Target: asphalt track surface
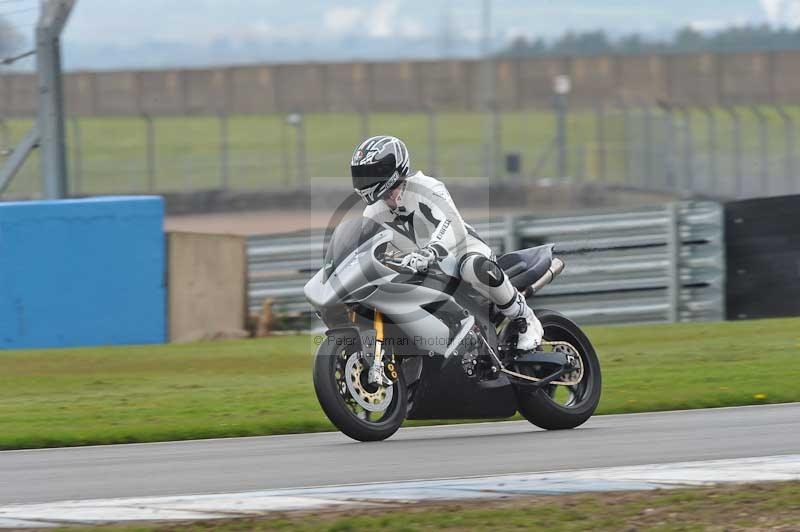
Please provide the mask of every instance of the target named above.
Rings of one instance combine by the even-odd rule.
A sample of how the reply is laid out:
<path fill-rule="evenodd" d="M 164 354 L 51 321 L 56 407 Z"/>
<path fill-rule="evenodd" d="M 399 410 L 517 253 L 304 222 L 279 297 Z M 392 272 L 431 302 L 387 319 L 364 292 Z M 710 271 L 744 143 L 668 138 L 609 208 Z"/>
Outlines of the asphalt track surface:
<path fill-rule="evenodd" d="M 0 504 L 29 503 L 102 498 L 213 493 L 400 480 L 428 479 L 532 472 L 788 454 L 800 453 L 800 403 L 793 404 L 595 417 L 578 430 L 551 432 L 541 431 L 526 422 L 502 422 L 403 429 L 390 440 L 377 443 L 356 443 L 337 433 L 280 436 L 0 452 Z"/>

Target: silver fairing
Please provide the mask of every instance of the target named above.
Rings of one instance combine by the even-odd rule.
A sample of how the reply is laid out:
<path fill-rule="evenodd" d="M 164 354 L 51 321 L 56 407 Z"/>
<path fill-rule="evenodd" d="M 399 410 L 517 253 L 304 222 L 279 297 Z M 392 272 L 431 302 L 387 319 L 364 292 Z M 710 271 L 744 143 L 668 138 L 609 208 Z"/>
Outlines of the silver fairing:
<path fill-rule="evenodd" d="M 431 287 L 393 282 L 400 274 L 381 263 L 376 257 L 376 248 L 392 240 L 394 231 L 388 229 L 379 233 L 352 252 L 325 281 L 322 269 L 304 286 L 305 296 L 312 305 L 319 309 L 345 303 L 358 303 L 380 311 L 399 327 L 417 349 L 443 354 L 448 346 L 451 332 L 448 326 L 422 307 L 430 304 L 453 299 L 447 294 Z"/>

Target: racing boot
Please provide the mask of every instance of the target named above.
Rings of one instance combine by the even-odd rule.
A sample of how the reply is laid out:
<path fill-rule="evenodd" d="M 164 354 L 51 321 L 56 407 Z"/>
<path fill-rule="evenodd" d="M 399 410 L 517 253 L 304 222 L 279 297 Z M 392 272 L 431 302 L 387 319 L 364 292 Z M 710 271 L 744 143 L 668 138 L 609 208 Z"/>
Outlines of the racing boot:
<path fill-rule="evenodd" d="M 528 305 L 523 295 L 519 293 L 514 303 L 507 308 L 501 309 L 501 312 L 513 322 L 518 332 L 517 349 L 524 351 L 528 351 L 533 350 L 540 345 L 543 339 L 543 328 L 540 322 Z"/>

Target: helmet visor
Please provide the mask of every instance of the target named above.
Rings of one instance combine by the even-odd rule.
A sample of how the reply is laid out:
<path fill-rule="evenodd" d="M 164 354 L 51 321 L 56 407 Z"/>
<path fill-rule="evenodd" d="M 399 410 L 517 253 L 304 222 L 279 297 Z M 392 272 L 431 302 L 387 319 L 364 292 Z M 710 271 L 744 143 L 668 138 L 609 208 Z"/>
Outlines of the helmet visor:
<path fill-rule="evenodd" d="M 394 174 L 397 169 L 395 156 L 393 154 L 383 158 L 382 160 L 370 164 L 362 165 L 355 165 L 351 166 L 351 174 L 353 182 L 353 187 L 358 190 L 370 187 L 387 180 Z"/>

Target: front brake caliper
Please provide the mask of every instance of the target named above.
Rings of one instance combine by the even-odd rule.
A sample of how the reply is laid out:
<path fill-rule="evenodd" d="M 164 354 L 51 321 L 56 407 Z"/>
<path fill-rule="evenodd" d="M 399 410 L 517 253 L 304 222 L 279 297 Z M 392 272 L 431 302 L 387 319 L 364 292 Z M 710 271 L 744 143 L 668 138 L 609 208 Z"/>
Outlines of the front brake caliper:
<path fill-rule="evenodd" d="M 390 379 L 390 382 L 393 383 L 398 380 L 398 368 L 393 355 L 391 360 L 385 367 L 385 374 L 386 378 Z"/>

